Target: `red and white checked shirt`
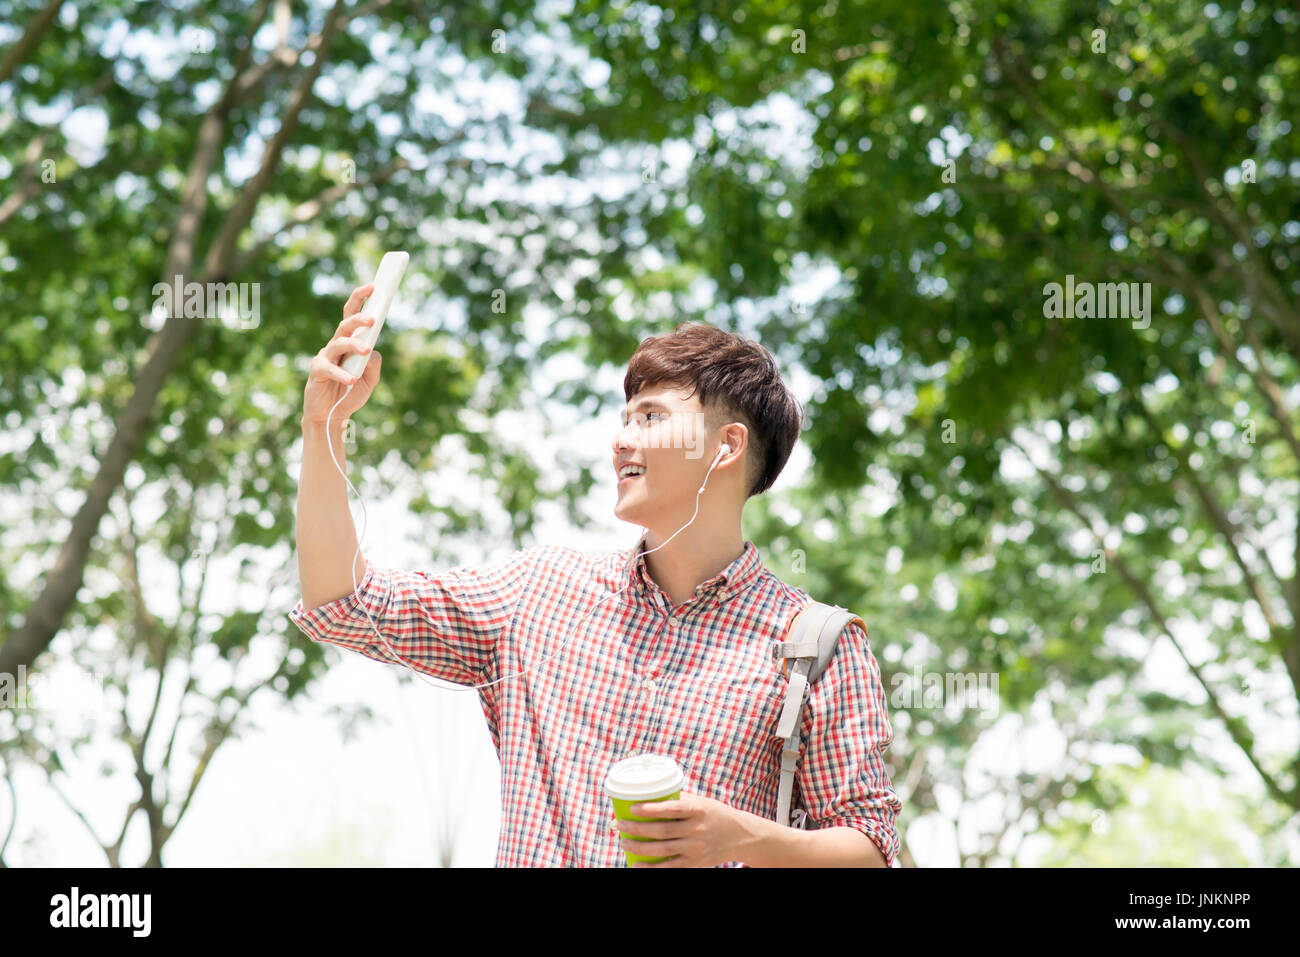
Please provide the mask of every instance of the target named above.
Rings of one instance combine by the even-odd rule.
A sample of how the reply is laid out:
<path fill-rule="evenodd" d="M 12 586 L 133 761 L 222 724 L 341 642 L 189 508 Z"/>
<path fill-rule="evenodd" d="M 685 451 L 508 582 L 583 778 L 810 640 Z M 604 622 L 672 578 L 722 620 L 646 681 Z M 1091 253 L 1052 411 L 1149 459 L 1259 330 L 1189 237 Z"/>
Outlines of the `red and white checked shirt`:
<path fill-rule="evenodd" d="M 525 674 L 477 691 L 501 765 L 503 817 L 495 866 L 627 866 L 602 782 L 612 764 L 635 753 L 656 752 L 676 758 L 686 775 L 684 789 L 773 820 L 777 810 L 781 741 L 775 733 L 786 684 L 769 650 L 810 596 L 763 569 L 755 544 L 746 540 L 742 555 L 677 608 L 648 574 L 643 554 L 632 567 L 627 559 L 645 548 L 644 536 L 633 549 L 596 556 L 549 544 L 522 550 L 494 563 L 434 573 L 386 570 L 369 563 L 357 591 L 307 612 L 300 601 L 288 616 L 311 640 L 332 643 L 379 661 L 396 662 L 371 629 L 362 602 L 397 652 L 434 677 L 469 686 L 520 673 L 570 641 L 558 656 Z M 801 721 L 803 749 L 791 806 L 808 810 L 807 829 L 847 825 L 868 835 L 892 867 L 900 845 L 896 822 L 901 806 L 881 758 L 892 739 L 880 674 L 865 631 L 855 623 L 845 629 L 832 661 L 813 687 Z"/>

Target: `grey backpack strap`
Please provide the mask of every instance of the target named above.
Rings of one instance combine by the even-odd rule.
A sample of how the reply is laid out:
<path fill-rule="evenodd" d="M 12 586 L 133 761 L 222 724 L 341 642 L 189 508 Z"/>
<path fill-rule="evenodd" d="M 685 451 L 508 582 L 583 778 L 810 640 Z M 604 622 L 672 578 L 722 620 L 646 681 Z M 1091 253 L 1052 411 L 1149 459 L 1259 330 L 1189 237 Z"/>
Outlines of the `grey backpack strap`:
<path fill-rule="evenodd" d="M 825 670 L 833 656 L 841 633 L 850 622 L 857 621 L 865 630 L 866 626 L 860 617 L 843 608 L 812 601 L 796 615 L 784 640 L 773 640 L 771 654 L 788 676 L 787 689 L 776 732 L 778 737 L 783 739 L 777 821 L 794 827 L 803 828 L 806 822 L 806 811 L 801 809 L 798 824 L 791 820 L 791 805 L 795 775 L 800 757 L 801 713 L 811 693 L 811 686 Z M 785 667 L 787 659 L 792 662 L 789 668 Z"/>

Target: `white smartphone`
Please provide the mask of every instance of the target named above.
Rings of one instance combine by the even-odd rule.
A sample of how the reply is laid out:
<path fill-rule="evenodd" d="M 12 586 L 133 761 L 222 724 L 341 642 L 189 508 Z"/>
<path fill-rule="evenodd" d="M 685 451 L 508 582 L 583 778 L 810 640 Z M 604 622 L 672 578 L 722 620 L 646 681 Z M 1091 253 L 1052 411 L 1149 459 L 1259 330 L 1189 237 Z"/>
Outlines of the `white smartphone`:
<path fill-rule="evenodd" d="M 373 324 L 361 328 L 352 334 L 354 338 L 361 340 L 373 349 L 382 328 L 398 287 L 410 258 L 406 251 L 389 251 L 382 258 L 373 281 L 374 289 L 361 310 L 361 314 L 372 316 L 375 320 Z M 370 353 L 354 353 L 344 360 L 341 367 L 352 376 L 360 377 L 370 359 Z"/>

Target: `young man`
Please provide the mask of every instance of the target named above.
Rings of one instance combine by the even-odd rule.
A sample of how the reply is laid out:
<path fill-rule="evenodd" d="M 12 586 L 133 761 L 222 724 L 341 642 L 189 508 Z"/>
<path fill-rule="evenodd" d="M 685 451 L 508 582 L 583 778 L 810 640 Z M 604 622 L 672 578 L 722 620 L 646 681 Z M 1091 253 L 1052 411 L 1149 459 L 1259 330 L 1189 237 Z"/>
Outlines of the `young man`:
<path fill-rule="evenodd" d="M 624 425 L 612 440 L 612 467 L 618 474 L 616 516 L 647 529 L 634 548 L 597 557 L 550 544 L 526 549 L 491 564 L 436 573 L 381 569 L 359 557 L 344 483 L 326 447 L 325 416 L 352 380 L 338 364 L 361 346 L 349 336 L 367 320 L 358 313 L 369 286 L 351 295 L 336 336 L 313 360 L 305 395 L 304 448 L 296 533 L 303 598 L 288 616 L 311 638 L 396 663 L 390 649 L 425 673 L 463 685 L 484 685 L 478 693 L 501 764 L 503 817 L 496 866 L 625 866 L 624 847 L 671 860 L 638 866 L 892 866 L 900 845 L 896 823 L 900 805 L 881 758 L 892 738 L 879 671 L 863 628 L 851 624 L 802 712 L 803 749 L 792 807 L 806 809 L 808 831 L 776 822 L 781 740 L 774 735 L 786 685 L 768 650 L 811 597 L 768 572 L 740 530 L 743 505 L 775 482 L 800 432 L 802 413 L 765 348 L 702 323 L 689 323 L 641 343 L 626 371 Z M 644 805 L 654 822 L 615 822 L 602 782 L 613 763 L 644 751 L 670 755 L 688 779 L 679 800 Z M 379 377 L 377 353 L 330 422 L 335 453 L 341 455 L 343 421 L 364 404 Z"/>

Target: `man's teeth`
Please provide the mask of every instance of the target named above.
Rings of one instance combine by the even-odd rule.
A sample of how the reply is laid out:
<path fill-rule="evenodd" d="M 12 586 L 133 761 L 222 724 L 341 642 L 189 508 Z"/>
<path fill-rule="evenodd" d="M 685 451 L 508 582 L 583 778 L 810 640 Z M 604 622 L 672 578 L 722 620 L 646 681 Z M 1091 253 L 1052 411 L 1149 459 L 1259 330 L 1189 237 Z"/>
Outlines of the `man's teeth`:
<path fill-rule="evenodd" d="M 637 475 L 644 474 L 644 468 L 637 466 L 625 466 L 619 473 L 619 479 L 624 478 L 630 475 Z"/>

